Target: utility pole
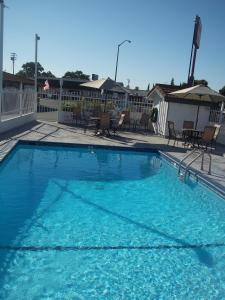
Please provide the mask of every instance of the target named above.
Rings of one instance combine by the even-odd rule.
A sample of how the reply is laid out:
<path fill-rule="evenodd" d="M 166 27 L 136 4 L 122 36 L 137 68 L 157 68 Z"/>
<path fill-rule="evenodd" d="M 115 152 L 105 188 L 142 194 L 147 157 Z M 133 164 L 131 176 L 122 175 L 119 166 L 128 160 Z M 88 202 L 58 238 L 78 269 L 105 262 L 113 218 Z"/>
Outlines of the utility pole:
<path fill-rule="evenodd" d="M 189 86 L 193 86 L 194 84 L 194 73 L 196 60 L 197 50 L 199 49 L 200 45 L 201 36 L 202 26 L 201 20 L 199 16 L 197 15 L 195 19 L 195 25 L 194 29 L 192 45 L 190 61 L 189 65 L 188 78 L 188 84 Z"/>
<path fill-rule="evenodd" d="M 14 74 L 14 69 L 15 61 L 17 58 L 17 54 L 13 52 L 12 54 L 11 52 L 10 59 L 12 60 L 13 70 L 13 76 Z"/>
<path fill-rule="evenodd" d="M 2 100 L 3 84 L 3 35 L 4 17 L 4 0 L 0 0 L 0 123 L 1 121 L 2 104 Z"/>

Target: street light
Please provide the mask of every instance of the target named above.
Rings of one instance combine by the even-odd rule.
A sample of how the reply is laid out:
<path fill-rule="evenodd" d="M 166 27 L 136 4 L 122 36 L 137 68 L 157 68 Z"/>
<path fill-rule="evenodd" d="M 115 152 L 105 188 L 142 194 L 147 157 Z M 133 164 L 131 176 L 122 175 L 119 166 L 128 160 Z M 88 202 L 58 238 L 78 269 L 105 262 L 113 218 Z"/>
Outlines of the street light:
<path fill-rule="evenodd" d="M 13 76 L 14 74 L 14 69 L 15 61 L 17 58 L 17 54 L 13 52 L 12 54 L 11 52 L 10 59 L 12 60 L 13 68 Z"/>
<path fill-rule="evenodd" d="M 129 40 L 125 40 L 118 45 L 117 54 L 116 64 L 115 77 L 115 82 L 117 78 L 117 71 L 118 65 L 119 51 L 120 46 L 124 44 L 126 42 L 131 43 L 131 41 Z"/>

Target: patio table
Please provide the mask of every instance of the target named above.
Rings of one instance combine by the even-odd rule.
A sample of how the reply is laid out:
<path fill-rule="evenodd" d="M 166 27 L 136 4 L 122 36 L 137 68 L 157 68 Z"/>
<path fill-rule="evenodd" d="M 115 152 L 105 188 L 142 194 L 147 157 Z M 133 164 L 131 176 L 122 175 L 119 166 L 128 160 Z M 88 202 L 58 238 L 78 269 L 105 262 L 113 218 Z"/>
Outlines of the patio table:
<path fill-rule="evenodd" d="M 102 132 L 99 131 L 100 121 L 101 117 L 90 117 L 91 120 L 96 122 L 96 130 L 95 135 L 103 135 L 105 134 L 105 130 L 102 130 Z M 110 118 L 110 124 L 114 123 L 113 122 L 117 120 L 116 118 Z"/>
<path fill-rule="evenodd" d="M 184 145 L 189 145 L 190 143 L 193 147 L 195 143 L 198 139 L 199 139 L 202 133 L 202 131 L 194 129 L 182 129 L 182 137 L 184 141 Z"/>

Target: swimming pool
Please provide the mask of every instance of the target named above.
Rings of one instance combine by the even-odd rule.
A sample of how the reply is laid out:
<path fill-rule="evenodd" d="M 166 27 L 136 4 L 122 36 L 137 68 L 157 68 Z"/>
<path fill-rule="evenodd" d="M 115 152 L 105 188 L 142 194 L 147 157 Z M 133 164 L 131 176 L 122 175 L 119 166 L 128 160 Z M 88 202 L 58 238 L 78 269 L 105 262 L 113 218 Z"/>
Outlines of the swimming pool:
<path fill-rule="evenodd" d="M 216 194 L 200 184 L 190 180 L 186 185 L 177 178 L 176 170 L 156 152 L 139 152 L 123 150 L 102 149 L 91 147 L 73 147 L 26 145 L 18 145 L 0 165 L 0 299 L 138 299 L 225 299 L 225 201 Z"/>

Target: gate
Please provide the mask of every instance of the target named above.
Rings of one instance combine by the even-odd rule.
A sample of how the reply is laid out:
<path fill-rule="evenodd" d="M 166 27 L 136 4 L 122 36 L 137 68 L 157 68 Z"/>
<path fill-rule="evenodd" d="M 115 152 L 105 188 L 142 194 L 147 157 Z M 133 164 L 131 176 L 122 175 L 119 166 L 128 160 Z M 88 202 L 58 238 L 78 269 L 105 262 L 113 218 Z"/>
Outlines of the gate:
<path fill-rule="evenodd" d="M 59 99 L 59 90 L 52 90 L 44 91 L 44 90 L 38 92 L 37 105 L 37 119 L 43 121 L 53 121 L 57 122 L 58 120 Z"/>

